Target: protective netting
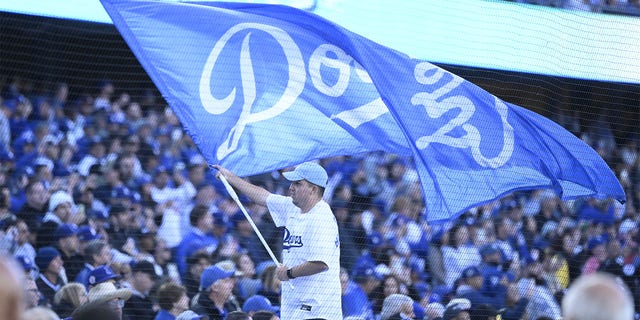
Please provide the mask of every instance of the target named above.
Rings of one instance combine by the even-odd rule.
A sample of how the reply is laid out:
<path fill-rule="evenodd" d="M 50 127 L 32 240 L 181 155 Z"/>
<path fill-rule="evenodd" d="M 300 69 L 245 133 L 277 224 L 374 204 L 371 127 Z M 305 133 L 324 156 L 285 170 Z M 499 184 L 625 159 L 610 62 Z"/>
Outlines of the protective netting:
<path fill-rule="evenodd" d="M 52 309 L 63 319 L 88 301 L 108 301 L 108 308 L 94 304 L 88 313 L 120 309 L 128 319 L 153 319 L 170 311 L 176 315 L 190 308 L 216 319 L 212 297 L 225 297 L 221 306 L 227 314 L 236 310 L 255 311 L 280 305 L 281 284 L 270 256 L 236 204 L 224 188 L 113 25 L 4 13 L 0 13 L 0 83 L 4 116 L 0 118 L 0 143 L 1 229 L 0 250 L 18 259 L 27 274 L 25 300 L 30 308 L 37 305 Z M 595 149 L 619 178 L 628 197 L 625 206 L 611 199 L 582 198 L 563 202 L 550 190 L 518 191 L 473 209 L 445 223 L 426 223 L 423 199 L 411 158 L 380 152 L 320 159 L 332 182 L 325 192 L 325 199 L 331 206 L 339 226 L 343 315 L 352 319 L 389 319 L 397 312 L 418 319 L 433 319 L 439 314 L 449 320 L 454 309 L 465 310 L 470 302 L 472 319 L 489 319 L 490 314 L 500 313 L 503 319 L 558 319 L 565 290 L 580 275 L 604 271 L 622 278 L 638 306 L 640 301 L 638 212 L 640 174 L 638 154 L 639 88 L 637 84 L 606 82 L 451 65 L 439 65 L 508 102 L 530 109 L 557 122 Z M 241 195 L 240 199 L 277 258 L 281 260 L 283 229 L 276 227 L 266 208 Z M 271 192 L 286 195 L 289 184 L 278 170 L 247 179 Z M 220 274 L 200 278 L 204 270 L 213 265 L 237 272 L 230 297 L 224 290 Z M 413 305 L 403 309 L 403 297 L 393 296 L 383 303 L 392 294 L 407 295 Z M 210 289 L 201 291 L 203 280 Z M 607 11 L 608 5 L 594 11 Z"/>

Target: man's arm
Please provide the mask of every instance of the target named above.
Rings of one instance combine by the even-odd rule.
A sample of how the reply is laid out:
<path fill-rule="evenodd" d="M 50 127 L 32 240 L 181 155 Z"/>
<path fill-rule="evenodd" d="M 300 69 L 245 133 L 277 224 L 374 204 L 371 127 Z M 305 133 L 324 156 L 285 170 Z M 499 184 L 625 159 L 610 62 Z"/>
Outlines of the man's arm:
<path fill-rule="evenodd" d="M 232 186 L 238 191 L 248 197 L 254 202 L 262 206 L 266 206 L 266 199 L 271 193 L 265 189 L 261 187 L 254 185 L 243 179 L 238 176 L 227 169 L 222 167 L 218 165 L 213 165 L 212 167 L 218 170 L 215 177 L 219 178 L 219 175 L 223 175 L 229 183 Z"/>
<path fill-rule="evenodd" d="M 284 265 L 277 267 L 276 272 L 277 277 L 282 281 L 286 281 L 291 280 L 287 274 L 287 270 L 291 268 L 291 275 L 295 278 L 309 276 L 328 270 L 330 268 L 324 262 L 320 261 L 308 261 L 293 267 L 289 267 Z"/>

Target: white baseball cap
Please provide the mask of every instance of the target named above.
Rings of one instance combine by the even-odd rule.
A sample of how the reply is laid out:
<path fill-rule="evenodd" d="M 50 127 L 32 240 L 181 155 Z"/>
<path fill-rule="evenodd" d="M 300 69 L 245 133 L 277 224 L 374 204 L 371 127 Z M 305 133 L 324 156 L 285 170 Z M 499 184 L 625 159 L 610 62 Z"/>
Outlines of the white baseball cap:
<path fill-rule="evenodd" d="M 284 172 L 283 174 L 286 179 L 290 181 L 295 181 L 306 180 L 311 183 L 319 186 L 325 188 L 327 184 L 328 180 L 328 175 L 324 168 L 318 164 L 314 162 L 306 162 L 297 166 L 294 171 Z"/>

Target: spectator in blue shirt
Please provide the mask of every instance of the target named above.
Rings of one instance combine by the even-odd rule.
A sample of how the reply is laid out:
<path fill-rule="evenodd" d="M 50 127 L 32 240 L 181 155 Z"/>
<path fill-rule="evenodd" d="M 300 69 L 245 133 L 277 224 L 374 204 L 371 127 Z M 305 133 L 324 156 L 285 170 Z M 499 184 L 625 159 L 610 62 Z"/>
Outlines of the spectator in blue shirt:
<path fill-rule="evenodd" d="M 501 285 L 501 283 L 505 277 L 512 280 L 515 279 L 515 275 L 508 271 L 503 264 L 503 255 L 501 249 L 495 244 L 489 244 L 482 247 L 480 251 L 483 261 L 478 267 L 484 279 L 484 283 L 481 291 L 488 296 L 494 297 L 498 294 L 501 294 L 504 290 Z"/>
<path fill-rule="evenodd" d="M 504 306 L 506 295 L 506 288 L 500 284 L 497 285 L 493 296 L 488 296 L 481 291 L 484 283 L 484 278 L 478 267 L 474 266 L 465 269 L 462 273 L 460 280 L 460 284 L 456 292 L 456 297 L 464 298 L 468 299 L 473 307 L 483 304 L 489 304 L 497 308 L 501 308 Z"/>
<path fill-rule="evenodd" d="M 371 301 L 368 299 L 368 295 L 379 285 L 383 278 L 375 269 L 374 264 L 364 263 L 354 265 L 351 278 L 354 280 L 349 280 L 345 292 L 342 297 L 343 317 L 356 316 L 366 320 L 374 320 L 375 318 Z"/>
<path fill-rule="evenodd" d="M 219 240 L 212 236 L 210 234 L 213 229 L 213 217 L 207 206 L 202 205 L 198 205 L 193 208 L 190 214 L 190 223 L 192 227 L 190 232 L 185 236 L 178 246 L 176 252 L 176 262 L 180 273 L 183 277 L 187 270 L 187 257 L 196 252 L 203 249 L 209 254 L 213 253 L 218 246 Z"/>

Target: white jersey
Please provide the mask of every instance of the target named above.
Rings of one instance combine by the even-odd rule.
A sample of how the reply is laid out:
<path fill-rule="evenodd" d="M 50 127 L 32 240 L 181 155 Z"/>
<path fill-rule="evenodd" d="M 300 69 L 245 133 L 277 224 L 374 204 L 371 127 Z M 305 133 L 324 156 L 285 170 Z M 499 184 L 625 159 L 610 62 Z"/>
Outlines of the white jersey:
<path fill-rule="evenodd" d="M 329 206 L 325 201 L 321 201 L 312 208 L 309 212 L 302 214 L 299 208 L 294 205 L 291 198 L 272 194 L 267 199 L 267 206 L 276 226 L 285 226 L 285 230 L 283 246 L 283 263 L 290 268 L 308 261 L 322 261 L 330 268 L 326 271 L 310 276 L 300 277 L 290 280 L 294 288 L 285 283 L 282 284 L 281 310 L 281 319 L 309 319 L 320 318 L 330 320 L 342 320 L 341 299 L 341 287 L 339 277 L 340 261 L 340 246 L 337 222 Z"/>

